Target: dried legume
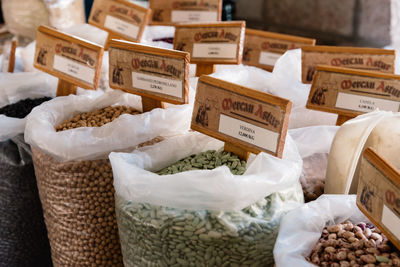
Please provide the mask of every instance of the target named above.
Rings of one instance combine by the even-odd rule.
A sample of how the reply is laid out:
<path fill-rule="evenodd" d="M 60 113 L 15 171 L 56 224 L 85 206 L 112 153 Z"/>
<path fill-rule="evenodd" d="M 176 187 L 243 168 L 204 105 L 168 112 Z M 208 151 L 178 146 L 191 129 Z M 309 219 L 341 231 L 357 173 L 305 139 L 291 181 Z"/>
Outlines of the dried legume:
<path fill-rule="evenodd" d="M 33 108 L 43 103 L 44 102 L 51 100 L 51 98 L 49 97 L 42 97 L 44 98 L 30 99 L 25 99 L 9 105 L 0 108 L 0 114 L 4 114 L 5 116 L 17 118 L 24 118 L 30 113 Z"/>

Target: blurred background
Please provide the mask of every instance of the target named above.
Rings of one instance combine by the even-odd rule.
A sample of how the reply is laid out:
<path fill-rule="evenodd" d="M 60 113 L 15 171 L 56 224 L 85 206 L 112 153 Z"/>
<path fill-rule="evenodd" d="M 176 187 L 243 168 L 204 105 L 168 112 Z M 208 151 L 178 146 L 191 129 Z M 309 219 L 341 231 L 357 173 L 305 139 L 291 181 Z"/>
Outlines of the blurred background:
<path fill-rule="evenodd" d="M 400 48 L 400 0 L 395 0 L 223 0 L 223 20 L 246 20 L 248 26 L 246 27 L 315 38 L 319 44 L 379 47 L 392 46 L 396 48 Z M 0 18 L 3 25 L 6 20 L 12 32 L 16 30 L 23 31 L 25 36 L 31 36 L 34 32 L 28 32 L 20 27 L 11 24 L 22 24 L 33 25 L 50 19 L 50 25 L 59 25 L 61 29 L 86 18 L 79 17 L 81 13 L 88 16 L 93 0 L 1 0 L 1 4 L 3 11 Z M 147 1 L 133 1 L 147 7 Z M 32 18 L 28 18 L 27 12 L 34 13 Z M 0 34 L 7 34 L 5 28 Z M 71 12 L 65 12 L 68 8 Z"/>

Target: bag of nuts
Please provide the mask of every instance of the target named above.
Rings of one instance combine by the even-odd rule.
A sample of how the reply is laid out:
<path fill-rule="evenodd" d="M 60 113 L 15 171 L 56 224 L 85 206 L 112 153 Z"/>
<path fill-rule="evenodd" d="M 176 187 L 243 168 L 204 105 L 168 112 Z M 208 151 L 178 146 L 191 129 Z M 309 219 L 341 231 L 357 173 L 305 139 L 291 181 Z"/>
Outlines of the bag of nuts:
<path fill-rule="evenodd" d="M 300 181 L 302 185 L 305 199 L 305 203 L 314 200 L 324 193 L 324 189 L 327 165 L 328 165 L 328 158 L 331 145 L 334 137 L 339 127 L 337 126 L 312 126 L 301 128 L 288 130 L 296 144 L 303 161 L 303 167 L 302 174 L 300 178 Z"/>
<path fill-rule="evenodd" d="M 55 96 L 56 88 L 52 84 L 50 75 L 37 73 L 0 73 L 0 204 L 0 266 L 8 267 L 27 266 L 51 266 L 50 247 L 44 222 L 42 209 L 37 188 L 30 147 L 25 143 L 23 135 L 26 121 L 25 117 L 34 107 Z"/>
<path fill-rule="evenodd" d="M 56 98 L 35 109 L 28 118 L 25 134 L 26 141 L 32 145 L 33 157 L 38 186 L 50 242 L 53 262 L 54 266 L 122 266 L 122 260 L 116 222 L 114 206 L 115 205 L 112 173 L 108 155 L 111 151 L 125 151 L 149 141 L 158 142 L 160 138 L 178 134 L 188 130 L 192 107 L 188 105 L 172 106 L 166 109 L 155 109 L 150 112 L 140 114 L 141 104 L 140 97 L 118 91 L 112 91 L 98 96 L 84 95 L 80 96 L 72 95 Z"/>
<path fill-rule="evenodd" d="M 308 203 L 297 209 L 290 212 L 286 215 L 282 219 L 278 237 L 275 245 L 274 254 L 277 267 L 284 266 L 308 267 L 319 266 L 400 266 L 400 252 L 390 243 L 385 235 L 377 228 L 372 225 L 369 221 L 361 212 L 356 205 L 356 195 L 323 195 L 315 201 Z"/>
<path fill-rule="evenodd" d="M 247 163 L 238 159 L 236 155 L 222 151 L 223 143 L 217 140 L 196 132 L 191 132 L 182 136 L 174 137 L 156 144 L 136 150 L 132 153 L 110 153 L 110 159 L 114 174 L 114 185 L 116 192 L 116 210 L 124 262 L 125 266 L 270 266 L 273 262 L 272 251 L 282 215 L 301 204 L 303 199 L 299 178 L 301 170 L 301 159 L 292 140 L 288 136 L 283 159 L 277 158 L 267 154 L 252 155 Z"/>

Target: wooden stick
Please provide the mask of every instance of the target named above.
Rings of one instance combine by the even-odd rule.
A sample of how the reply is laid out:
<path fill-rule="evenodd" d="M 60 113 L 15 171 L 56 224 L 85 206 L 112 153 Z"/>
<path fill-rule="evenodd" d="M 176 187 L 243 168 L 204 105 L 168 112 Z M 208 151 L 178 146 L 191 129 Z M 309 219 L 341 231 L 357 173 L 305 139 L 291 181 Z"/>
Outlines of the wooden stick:
<path fill-rule="evenodd" d="M 353 117 L 342 115 L 339 114 L 337 119 L 336 124 L 338 126 L 340 126 L 347 121 L 353 118 L 355 117 Z"/>
<path fill-rule="evenodd" d="M 215 65 L 213 64 L 197 64 L 196 69 L 196 77 L 200 77 L 202 75 L 207 75 L 211 74 L 215 72 Z"/>
<path fill-rule="evenodd" d="M 57 92 L 56 96 L 67 96 L 71 94 L 76 94 L 77 88 L 77 86 L 67 81 L 60 79 L 58 81 Z"/>
<path fill-rule="evenodd" d="M 246 161 L 246 163 L 249 157 L 250 154 L 251 153 L 234 144 L 233 143 L 225 142 L 224 146 L 224 150 L 228 152 L 230 152 L 236 155 L 242 160 Z"/>
<path fill-rule="evenodd" d="M 146 112 L 150 111 L 156 108 L 164 108 L 164 103 L 161 101 L 153 99 L 148 97 L 143 97 L 142 95 L 142 105 L 143 113 Z"/>
<path fill-rule="evenodd" d="M 18 42 L 15 38 L 13 41 L 12 39 L 11 46 L 9 60 L 8 69 L 7 71 L 11 73 L 15 72 L 14 71 L 16 58 L 15 55 L 16 49 L 18 45 Z"/>

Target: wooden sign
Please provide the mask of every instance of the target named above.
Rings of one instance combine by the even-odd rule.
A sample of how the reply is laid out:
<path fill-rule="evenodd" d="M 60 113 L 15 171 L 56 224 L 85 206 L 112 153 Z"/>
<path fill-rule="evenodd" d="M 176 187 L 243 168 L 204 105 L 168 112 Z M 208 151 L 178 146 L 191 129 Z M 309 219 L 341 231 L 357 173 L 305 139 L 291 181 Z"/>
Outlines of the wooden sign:
<path fill-rule="evenodd" d="M 328 65 L 338 67 L 342 67 L 366 70 L 377 71 L 385 73 L 394 74 L 395 64 L 395 51 L 391 50 L 371 48 L 341 47 L 328 46 L 304 46 L 302 49 L 302 83 L 311 83 L 314 75 L 315 70 L 317 65 Z"/>
<path fill-rule="evenodd" d="M 258 67 L 270 71 L 272 71 L 276 61 L 278 60 L 280 56 L 284 54 L 287 50 L 299 48 L 305 45 L 315 45 L 316 40 L 314 39 L 299 37 L 291 35 L 282 34 L 258 30 L 250 29 L 246 29 L 243 57 L 243 64 Z"/>
<path fill-rule="evenodd" d="M 400 249 L 400 174 L 398 170 L 385 159 L 378 155 L 375 151 L 368 147 L 364 152 L 361 164 L 360 177 L 357 194 L 357 205 L 360 209 L 371 221 L 375 226 L 379 228 L 398 249 Z"/>
<path fill-rule="evenodd" d="M 40 26 L 37 31 L 36 48 L 34 60 L 34 67 L 55 76 L 59 78 L 59 82 L 58 86 L 57 95 L 67 95 L 71 93 L 75 93 L 77 86 L 88 89 L 97 89 L 99 83 L 102 61 L 103 52 L 103 47 L 85 40 L 69 35 L 45 26 Z"/>
<path fill-rule="evenodd" d="M 226 142 L 225 150 L 232 152 L 246 160 L 250 152 L 254 153 L 265 152 L 278 157 L 282 156 L 289 120 L 292 103 L 288 100 L 259 91 L 248 88 L 207 76 L 201 76 L 198 83 L 191 125 L 192 129 Z"/>
<path fill-rule="evenodd" d="M 340 125 L 345 121 L 361 114 L 373 111 L 377 109 L 388 111 L 398 112 L 400 108 L 400 76 L 377 72 L 363 71 L 353 69 L 325 66 L 317 66 L 306 107 L 311 109 L 333 113 L 337 113 L 341 116 L 337 124 Z"/>
<path fill-rule="evenodd" d="M 16 38 L 12 38 L 14 39 L 8 42 L 4 45 L 3 59 L 2 66 L 2 72 L 6 72 L 13 73 L 14 71 L 16 59 L 15 52 L 16 54 L 16 49 L 18 45 L 18 41 Z"/>
<path fill-rule="evenodd" d="M 153 24 L 172 25 L 176 23 L 185 22 L 206 22 L 219 21 L 221 20 L 222 6 L 222 0 L 149 0 L 149 5 L 152 11 L 152 19 L 151 23 Z"/>
<path fill-rule="evenodd" d="M 174 41 L 174 49 L 190 53 L 191 57 L 191 63 L 197 63 L 196 76 L 210 74 L 214 72 L 214 64 L 239 64 L 242 62 L 245 27 L 245 21 L 237 21 L 235 22 L 226 22 L 194 24 L 195 23 L 183 23 L 176 26 Z"/>
<path fill-rule="evenodd" d="M 119 89 L 142 96 L 143 108 L 143 112 L 148 111 L 156 107 L 162 107 L 161 101 L 176 104 L 183 104 L 188 103 L 189 73 L 189 65 L 190 55 L 185 52 L 159 48 L 118 40 L 111 40 L 109 52 L 109 72 L 110 88 Z M 146 105 L 147 101 L 157 105 Z"/>
<path fill-rule="evenodd" d="M 92 7 L 89 19 L 89 23 L 106 31 L 109 32 L 107 43 L 108 48 L 108 41 L 114 38 L 117 39 L 123 39 L 135 42 L 139 42 L 145 28 L 149 21 L 151 13 L 151 10 L 132 3 L 126 0 L 95 0 Z"/>

